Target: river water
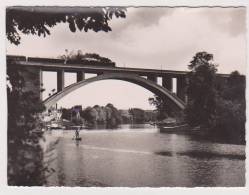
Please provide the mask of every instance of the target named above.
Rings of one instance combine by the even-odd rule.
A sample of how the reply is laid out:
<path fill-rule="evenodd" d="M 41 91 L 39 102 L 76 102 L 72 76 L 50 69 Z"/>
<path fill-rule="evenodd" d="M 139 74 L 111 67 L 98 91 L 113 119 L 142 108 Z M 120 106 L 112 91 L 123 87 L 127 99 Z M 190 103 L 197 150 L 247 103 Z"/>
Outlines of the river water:
<path fill-rule="evenodd" d="M 48 186 L 87 186 L 140 187 L 183 187 L 212 186 L 245 186 L 245 146 L 241 145 L 223 144 L 207 141 L 199 141 L 187 135 L 160 133 L 157 128 L 149 125 L 121 125 L 120 129 L 112 130 L 80 130 L 80 136 L 83 141 L 76 141 L 72 139 L 74 135 L 74 131 L 66 130 L 54 130 L 45 134 L 46 141 L 50 149 L 45 155 L 50 168 L 54 168 L 54 173 L 48 175 Z"/>

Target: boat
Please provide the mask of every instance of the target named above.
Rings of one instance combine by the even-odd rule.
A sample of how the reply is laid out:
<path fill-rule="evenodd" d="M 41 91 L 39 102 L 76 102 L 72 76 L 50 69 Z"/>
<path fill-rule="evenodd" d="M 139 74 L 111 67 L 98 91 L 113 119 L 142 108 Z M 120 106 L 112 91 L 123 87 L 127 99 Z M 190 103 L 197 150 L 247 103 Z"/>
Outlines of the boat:
<path fill-rule="evenodd" d="M 60 125 L 56 123 L 52 123 L 51 125 L 47 125 L 48 128 L 52 130 L 57 130 L 60 129 L 58 130 L 65 129 L 65 127 Z"/>
<path fill-rule="evenodd" d="M 70 126 L 70 129 L 75 130 L 81 130 L 86 128 L 87 127 L 83 125 L 75 126 L 77 125 L 73 126 Z"/>
<path fill-rule="evenodd" d="M 176 126 L 178 124 L 175 118 L 167 117 L 169 118 L 159 121 L 157 121 L 156 124 L 158 127 L 162 127 L 167 126 L 165 127 L 172 126 Z"/>
<path fill-rule="evenodd" d="M 167 126 L 160 126 L 160 132 L 163 133 L 171 133 L 178 132 L 182 132 L 186 130 L 188 126 L 187 124 L 176 124 L 174 127 L 173 125 Z"/>
<path fill-rule="evenodd" d="M 83 139 L 80 137 L 78 138 L 73 138 L 73 140 L 80 141 Z"/>

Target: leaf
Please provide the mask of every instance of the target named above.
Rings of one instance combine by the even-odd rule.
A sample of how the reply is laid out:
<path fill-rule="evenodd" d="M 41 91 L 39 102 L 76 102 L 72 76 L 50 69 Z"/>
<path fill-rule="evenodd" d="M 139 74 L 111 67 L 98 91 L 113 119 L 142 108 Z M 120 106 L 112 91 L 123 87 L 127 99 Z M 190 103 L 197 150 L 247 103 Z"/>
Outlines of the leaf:
<path fill-rule="evenodd" d="M 70 22 L 69 23 L 69 27 L 71 31 L 72 32 L 76 32 L 76 29 L 74 21 Z"/>
<path fill-rule="evenodd" d="M 76 18 L 76 22 L 75 20 L 77 26 L 80 31 L 82 31 L 83 28 L 85 24 L 84 20 L 80 18 Z"/>

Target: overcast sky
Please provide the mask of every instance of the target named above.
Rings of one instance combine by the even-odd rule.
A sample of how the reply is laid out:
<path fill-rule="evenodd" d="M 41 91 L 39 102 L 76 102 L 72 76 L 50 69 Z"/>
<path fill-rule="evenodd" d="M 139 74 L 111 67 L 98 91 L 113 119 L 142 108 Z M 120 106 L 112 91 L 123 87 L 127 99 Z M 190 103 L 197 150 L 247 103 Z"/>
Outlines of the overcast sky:
<path fill-rule="evenodd" d="M 229 73 L 234 70 L 238 70 L 242 74 L 246 73 L 246 8 L 127 8 L 126 19 L 114 19 L 110 24 L 112 31 L 107 33 L 103 32 L 81 32 L 71 33 L 67 24 L 60 24 L 51 29 L 51 35 L 45 38 L 41 37 L 22 35 L 21 43 L 18 47 L 7 42 L 7 54 L 43 57 L 56 57 L 65 53 L 65 49 L 77 51 L 79 49 L 89 53 L 93 52 L 109 58 L 116 62 L 117 66 L 125 67 L 153 68 L 175 70 L 187 70 L 187 66 L 196 52 L 202 51 L 206 51 L 214 55 L 214 61 L 219 64 L 218 71 L 222 73 Z M 138 86 L 120 81 L 99 81 L 76 91 L 70 94 L 59 102 L 60 105 L 68 107 L 73 106 L 72 104 L 83 104 L 83 106 L 93 105 L 97 104 L 104 105 L 109 102 L 120 108 L 138 107 L 147 109 L 151 108 L 147 101 L 153 94 Z M 45 73 L 44 76 L 44 85 L 47 90 L 44 94 L 48 94 L 51 89 L 56 88 L 54 75 Z M 72 82 L 75 78 L 71 75 L 67 75 L 67 83 Z"/>

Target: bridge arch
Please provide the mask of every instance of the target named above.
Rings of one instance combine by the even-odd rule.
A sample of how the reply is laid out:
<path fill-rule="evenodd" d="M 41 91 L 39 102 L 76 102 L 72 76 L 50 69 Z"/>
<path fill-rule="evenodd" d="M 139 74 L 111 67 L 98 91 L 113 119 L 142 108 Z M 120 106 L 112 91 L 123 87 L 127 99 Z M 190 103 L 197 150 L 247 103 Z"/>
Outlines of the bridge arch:
<path fill-rule="evenodd" d="M 179 98 L 174 94 L 165 88 L 152 81 L 151 81 L 140 76 L 135 74 L 114 73 L 105 73 L 95 77 L 89 78 L 73 84 L 66 87 L 61 91 L 58 92 L 44 100 L 44 103 L 47 109 L 53 105 L 62 98 L 68 94 L 84 86 L 97 81 L 105 80 L 110 79 L 121 80 L 133 83 L 143 87 L 162 98 L 163 99 L 167 99 L 172 104 L 181 110 L 185 109 L 185 103 Z"/>

